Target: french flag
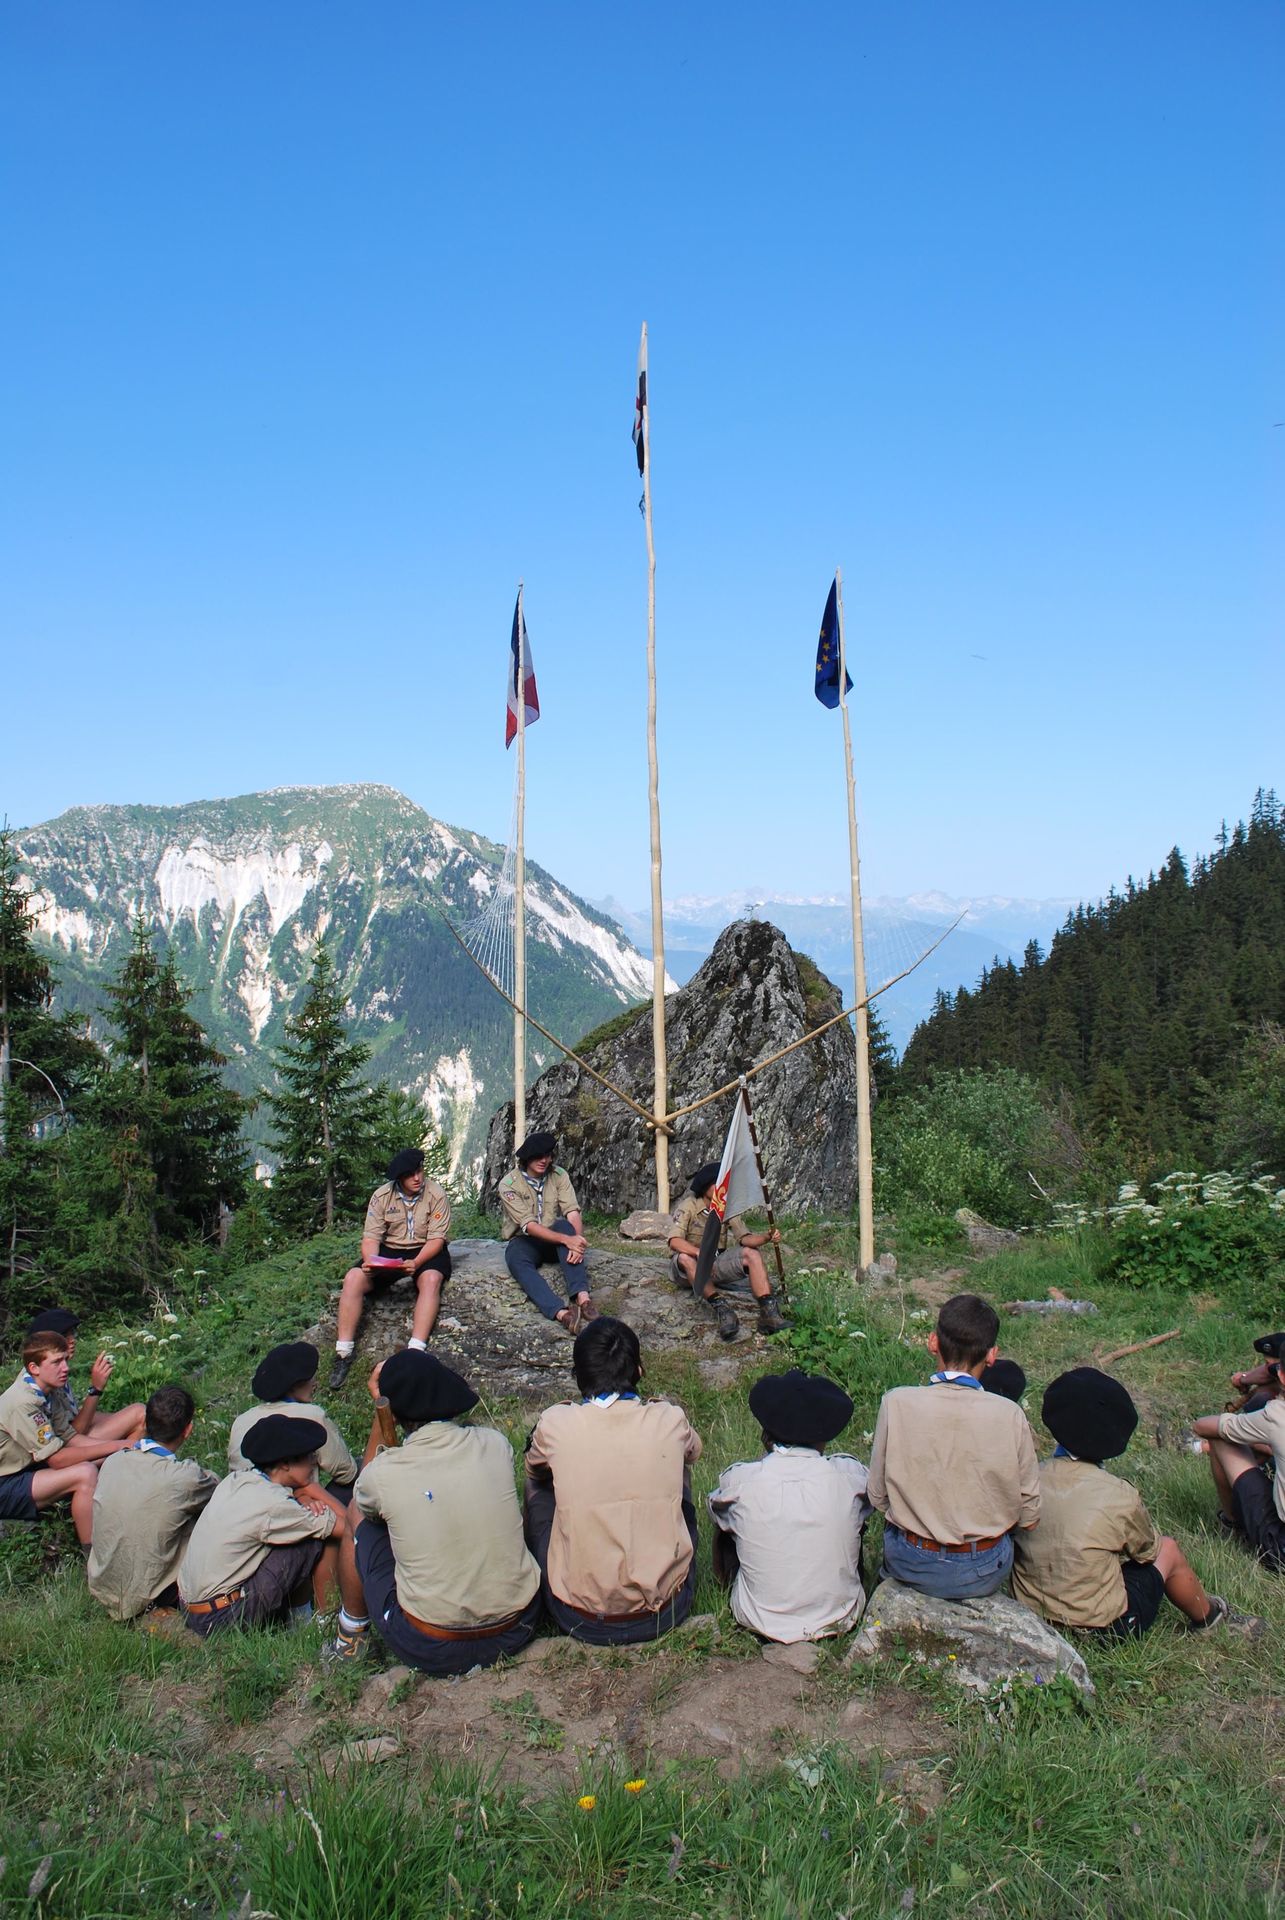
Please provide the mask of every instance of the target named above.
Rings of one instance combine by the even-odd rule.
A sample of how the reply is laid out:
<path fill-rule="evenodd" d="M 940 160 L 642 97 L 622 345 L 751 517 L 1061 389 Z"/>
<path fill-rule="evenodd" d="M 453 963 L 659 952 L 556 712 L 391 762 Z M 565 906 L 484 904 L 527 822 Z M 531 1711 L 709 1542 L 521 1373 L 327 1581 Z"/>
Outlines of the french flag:
<path fill-rule="evenodd" d="M 539 718 L 540 710 L 536 683 L 523 611 L 523 591 L 519 588 L 513 619 L 511 642 L 511 660 L 508 683 L 505 742 L 506 748 L 511 744 L 518 730 L 518 699 L 520 690 L 525 705 L 524 725 L 528 727 Z"/>

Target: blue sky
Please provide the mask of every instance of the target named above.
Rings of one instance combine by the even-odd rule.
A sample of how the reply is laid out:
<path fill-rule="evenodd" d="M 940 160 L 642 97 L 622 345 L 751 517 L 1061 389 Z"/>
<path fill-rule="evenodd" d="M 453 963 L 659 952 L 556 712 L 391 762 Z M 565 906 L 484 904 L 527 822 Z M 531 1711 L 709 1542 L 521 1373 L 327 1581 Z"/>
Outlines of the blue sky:
<path fill-rule="evenodd" d="M 1285 11 L 1267 1 L 1076 4 L 463 8 L 280 1 L 201 8 L 64 0 L 7 9 L 0 27 L 0 133 L 6 241 L 0 266 L 0 627 L 7 656 L 0 812 L 25 825 L 87 800 L 173 802 L 291 783 L 387 780 L 442 818 L 505 837 L 512 784 L 501 736 L 505 648 L 520 575 L 545 713 L 530 739 L 528 848 L 587 895 L 646 900 L 645 555 L 629 432 L 638 323 L 650 322 L 666 892 L 843 888 L 847 861 L 839 722 L 811 697 L 814 641 L 833 565 L 844 567 L 867 890 L 1094 895 L 1181 845 L 1198 852 L 1262 783 L 1285 786 L 1280 715 L 1285 359 L 1282 351 Z"/>

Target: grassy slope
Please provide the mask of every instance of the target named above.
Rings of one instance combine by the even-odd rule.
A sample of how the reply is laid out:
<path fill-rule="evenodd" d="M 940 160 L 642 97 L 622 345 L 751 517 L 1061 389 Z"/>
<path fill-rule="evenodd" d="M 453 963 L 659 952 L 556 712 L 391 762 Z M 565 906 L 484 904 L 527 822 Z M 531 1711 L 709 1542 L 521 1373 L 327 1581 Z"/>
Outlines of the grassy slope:
<path fill-rule="evenodd" d="M 0 1912 L 64 1917 L 264 1911 L 279 1916 L 551 1914 L 800 1917 L 917 1912 L 1016 1915 L 1233 1915 L 1275 1912 L 1284 1838 L 1272 1734 L 1276 1632 L 1285 1620 L 1285 1590 L 1217 1536 L 1204 1464 L 1178 1449 L 1184 1420 L 1225 1400 L 1227 1372 L 1246 1357 L 1251 1326 L 1214 1304 L 1108 1293 L 1089 1280 L 1083 1248 L 1038 1243 L 970 1270 L 967 1282 L 997 1298 L 1041 1296 L 1051 1283 L 1100 1301 L 1097 1319 L 1005 1320 L 1007 1346 L 1031 1376 L 1030 1410 L 1051 1374 L 1104 1348 L 1182 1324 L 1183 1339 L 1119 1363 L 1145 1414 L 1125 1464 L 1162 1525 L 1180 1534 L 1208 1585 L 1271 1619 L 1273 1633 L 1261 1645 L 1184 1638 L 1170 1613 L 1143 1644 L 1090 1649 L 1099 1697 L 1087 1710 L 1058 1689 L 1020 1694 L 992 1714 L 906 1663 L 849 1674 L 828 1648 L 816 1683 L 834 1693 L 860 1693 L 892 1680 L 921 1689 L 941 1719 L 940 1803 L 916 1806 L 882 1780 L 877 1755 L 828 1753 L 810 1786 L 782 1770 L 762 1780 L 726 1786 L 706 1772 L 652 1780 L 638 1797 L 607 1775 L 585 1780 L 599 1800 L 591 1815 L 458 1772 L 435 1775 L 406 1758 L 286 1800 L 207 1731 L 267 1718 L 279 1699 L 309 1697 L 323 1729 L 351 1706 L 359 1681 L 316 1666 L 317 1636 L 261 1635 L 210 1646 L 157 1640 L 113 1627 L 89 1602 L 73 1556 L 42 1573 L 36 1535 L 0 1542 L 6 1630 L 0 1643 L 0 1710 L 12 1734 L 0 1815 Z M 215 1296 L 148 1331 L 175 1340 L 164 1357 L 138 1338 L 120 1354 L 121 1388 L 142 1390 L 180 1361 L 195 1374 L 203 1403 L 198 1452 L 216 1466 L 256 1352 L 314 1320 L 347 1250 L 321 1240 L 251 1271 L 231 1301 Z M 811 1311 L 802 1357 L 843 1377 L 859 1403 L 847 1443 L 861 1454 L 883 1386 L 922 1375 L 914 1278 L 859 1299 L 815 1271 L 795 1288 Z M 726 1460 L 756 1451 L 744 1391 L 710 1390 L 682 1356 L 658 1356 L 647 1384 L 681 1398 L 707 1442 L 697 1487 L 705 1492 Z M 722 1616 L 725 1650 L 753 1653 L 712 1584 L 702 1540 L 698 1606 Z M 803 1266 L 841 1249 L 842 1231 L 795 1228 Z M 356 1444 L 366 1417 L 359 1387 L 334 1407 Z M 525 1411 L 504 1405 L 493 1410 L 520 1446 Z M 48 1855 L 45 1891 L 28 1901 L 25 1891 Z M 197 1700 L 207 1729 L 194 1736 L 185 1708 Z"/>

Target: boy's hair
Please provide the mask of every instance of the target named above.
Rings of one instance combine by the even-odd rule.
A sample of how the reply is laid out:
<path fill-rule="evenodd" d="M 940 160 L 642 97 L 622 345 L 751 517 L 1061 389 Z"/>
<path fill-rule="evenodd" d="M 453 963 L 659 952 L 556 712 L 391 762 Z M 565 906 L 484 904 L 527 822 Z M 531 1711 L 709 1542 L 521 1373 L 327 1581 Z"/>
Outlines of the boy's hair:
<path fill-rule="evenodd" d="M 624 1321 L 602 1315 L 576 1337 L 573 1349 L 573 1366 L 576 1380 L 582 1395 L 634 1391 L 642 1372 L 641 1350 L 637 1334 Z"/>
<path fill-rule="evenodd" d="M 70 1351 L 69 1343 L 63 1335 L 47 1331 L 29 1335 L 23 1346 L 23 1364 L 28 1370 L 40 1364 L 53 1355 L 68 1355 Z"/>
<path fill-rule="evenodd" d="M 145 1430 L 148 1438 L 167 1446 L 180 1438 L 194 1417 L 195 1405 L 193 1397 L 185 1388 L 175 1385 L 165 1385 L 155 1390 L 147 1401 L 145 1409 Z"/>
<path fill-rule="evenodd" d="M 957 1370 L 970 1370 L 980 1363 L 997 1343 L 999 1328 L 998 1315 L 992 1306 L 976 1294 L 962 1294 L 949 1299 L 940 1310 L 936 1325 L 936 1331 L 941 1360 L 944 1367 Z"/>

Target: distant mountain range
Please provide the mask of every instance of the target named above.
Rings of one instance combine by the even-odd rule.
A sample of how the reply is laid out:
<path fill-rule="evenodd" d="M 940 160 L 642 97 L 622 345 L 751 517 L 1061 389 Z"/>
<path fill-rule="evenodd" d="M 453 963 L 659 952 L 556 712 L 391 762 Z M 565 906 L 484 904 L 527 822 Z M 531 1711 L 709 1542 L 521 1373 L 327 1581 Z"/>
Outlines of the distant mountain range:
<path fill-rule="evenodd" d="M 862 902 L 869 986 L 874 987 L 910 966 L 962 915 L 962 923 L 910 974 L 878 999 L 879 1010 L 895 1046 L 903 1051 L 916 1025 L 930 1013 L 936 992 L 973 984 L 995 958 L 1019 957 L 1032 938 L 1045 949 L 1077 901 L 989 896 L 953 898 L 937 891 L 900 897 L 876 896 Z M 854 996 L 850 904 L 846 895 L 791 895 L 749 887 L 719 896 L 681 896 L 665 904 L 666 968 L 679 982 L 686 982 L 707 957 L 723 927 L 748 914 L 771 920 L 837 984 L 849 1005 Z M 596 904 L 622 927 L 642 953 L 651 954 L 650 917 L 609 898 Z"/>
<path fill-rule="evenodd" d="M 479 835 L 440 823 L 390 787 L 288 788 L 177 807 L 111 806 L 77 808 L 15 836 L 21 866 L 32 888 L 39 935 L 57 964 L 60 1004 L 94 1013 L 127 948 L 138 915 L 165 934 L 195 992 L 193 1011 L 232 1063 L 230 1078 L 246 1091 L 271 1083 L 270 1053 L 300 995 L 315 940 L 325 935 L 348 993 L 352 1031 L 373 1047 L 369 1072 L 416 1093 L 450 1137 L 456 1165 L 479 1160 L 491 1110 L 511 1094 L 512 1016 L 445 927 L 438 907 L 460 928 L 476 915 L 496 883 L 505 850 Z M 616 924 L 528 860 L 528 1005 L 567 1044 L 651 991 L 651 967 Z M 555 1056 L 533 1032 L 527 1045 L 532 1079 Z"/>

